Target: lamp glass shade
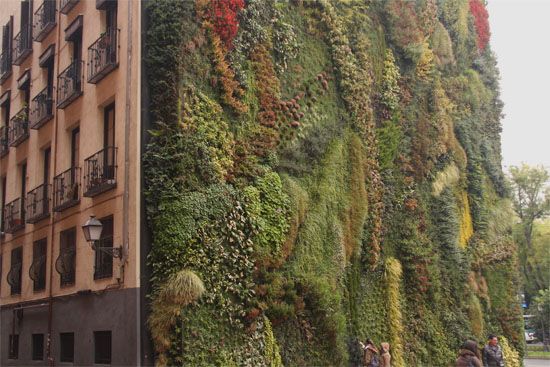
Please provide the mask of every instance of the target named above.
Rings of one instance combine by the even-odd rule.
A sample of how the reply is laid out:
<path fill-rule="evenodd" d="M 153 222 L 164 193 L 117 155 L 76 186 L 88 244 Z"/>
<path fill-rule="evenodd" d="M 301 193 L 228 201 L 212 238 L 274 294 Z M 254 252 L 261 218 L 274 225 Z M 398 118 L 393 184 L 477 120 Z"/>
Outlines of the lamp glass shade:
<path fill-rule="evenodd" d="M 102 223 L 93 216 L 91 216 L 82 227 L 86 241 L 89 242 L 97 241 L 100 239 L 102 230 Z"/>

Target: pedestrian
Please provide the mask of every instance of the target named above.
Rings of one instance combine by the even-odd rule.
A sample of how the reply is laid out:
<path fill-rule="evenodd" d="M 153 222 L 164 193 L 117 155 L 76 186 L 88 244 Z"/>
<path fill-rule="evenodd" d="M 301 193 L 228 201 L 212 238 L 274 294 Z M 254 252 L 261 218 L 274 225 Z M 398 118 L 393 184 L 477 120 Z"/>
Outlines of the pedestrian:
<path fill-rule="evenodd" d="M 363 349 L 363 367 L 379 367 L 380 365 L 379 351 L 375 346 L 371 339 L 367 339 L 365 343 L 366 344 L 360 343 Z"/>
<path fill-rule="evenodd" d="M 459 352 L 459 356 L 455 364 L 456 367 L 483 367 L 479 358 L 479 352 L 476 341 L 468 340 L 463 343 Z"/>
<path fill-rule="evenodd" d="M 501 347 L 498 344 L 498 337 L 492 334 L 488 338 L 488 342 L 483 350 L 483 367 L 503 367 L 505 366 Z"/>
<path fill-rule="evenodd" d="M 389 352 L 390 348 L 390 344 L 386 342 L 382 342 L 381 345 L 381 367 L 391 367 L 391 356 Z"/>

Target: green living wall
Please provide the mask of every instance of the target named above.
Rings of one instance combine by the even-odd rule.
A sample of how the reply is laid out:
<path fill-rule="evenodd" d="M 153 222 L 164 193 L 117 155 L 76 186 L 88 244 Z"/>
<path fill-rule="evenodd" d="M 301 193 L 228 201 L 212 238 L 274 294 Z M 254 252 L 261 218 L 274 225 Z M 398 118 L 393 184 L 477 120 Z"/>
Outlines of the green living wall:
<path fill-rule="evenodd" d="M 523 354 L 522 321 L 517 298 L 516 249 L 511 237 L 510 208 L 500 163 L 500 103 L 496 62 L 490 48 L 486 9 L 479 0 L 351 1 L 198 0 L 194 1 L 149 0 L 146 9 L 145 64 L 149 88 L 151 127 L 144 157 L 146 211 L 153 240 L 148 258 L 152 272 L 151 315 L 149 319 L 159 365 L 286 366 L 358 365 L 362 354 L 358 340 L 390 341 L 394 366 L 443 366 L 453 362 L 461 342 L 470 337 L 481 342 L 489 332 L 507 337 L 509 352 Z"/>

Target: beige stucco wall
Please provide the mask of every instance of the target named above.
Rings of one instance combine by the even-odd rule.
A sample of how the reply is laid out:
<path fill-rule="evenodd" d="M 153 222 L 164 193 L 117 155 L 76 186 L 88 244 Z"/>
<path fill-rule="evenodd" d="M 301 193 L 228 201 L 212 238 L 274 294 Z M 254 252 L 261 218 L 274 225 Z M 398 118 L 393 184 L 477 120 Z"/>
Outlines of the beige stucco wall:
<path fill-rule="evenodd" d="M 6 202 L 10 202 L 20 196 L 20 163 L 27 161 L 27 192 L 41 184 L 43 176 L 43 149 L 52 146 L 50 185 L 54 176 L 70 168 L 71 129 L 80 125 L 80 153 L 79 164 L 82 168 L 84 159 L 103 148 L 103 107 L 114 101 L 116 106 L 115 121 L 115 141 L 117 149 L 117 187 L 93 198 L 82 197 L 79 205 L 65 210 L 35 224 L 26 224 L 25 228 L 13 235 L 6 234 L 0 244 L 2 259 L 2 272 L 0 282 L 0 305 L 44 298 L 50 295 L 49 282 L 52 269 L 52 292 L 54 296 L 74 293 L 81 290 L 99 291 L 116 282 L 119 260 L 114 259 L 113 278 L 93 281 L 94 252 L 85 241 L 80 226 L 93 214 L 99 218 L 110 215 L 114 215 L 114 246 L 123 245 L 124 221 L 127 217 L 128 232 L 128 258 L 126 262 L 123 288 L 139 286 L 139 224 L 140 110 L 139 84 L 140 66 L 140 2 L 118 1 L 117 23 L 119 30 L 119 66 L 97 84 L 87 83 L 87 70 L 84 71 L 83 95 L 64 109 L 54 109 L 54 118 L 37 130 L 30 130 L 30 137 L 17 147 L 9 147 L 9 154 L 0 160 L 0 177 L 7 177 Z M 58 74 L 68 66 L 71 60 L 71 47 L 64 39 L 66 27 L 79 15 L 83 14 L 82 56 L 86 63 L 88 58 L 88 48 L 105 28 L 104 12 L 96 10 L 96 0 L 81 0 L 67 15 L 56 12 L 57 25 L 42 42 L 33 42 L 33 51 L 20 66 L 12 65 L 12 76 L 1 85 L 0 94 L 11 89 L 11 117 L 22 108 L 23 99 L 17 88 L 17 80 L 27 68 L 31 70 L 31 99 L 46 86 L 46 71 L 38 66 L 38 58 L 52 43 L 56 44 L 54 87 Z M 60 276 L 51 265 L 59 254 L 59 232 L 77 226 L 76 282 L 74 286 L 60 288 Z M 32 241 L 48 237 L 48 248 L 46 290 L 35 293 L 28 273 L 32 260 Z M 11 296 L 6 277 L 10 267 L 11 249 L 23 245 L 22 295 Z M 14 35 L 19 32 L 20 0 L 3 0 L 1 6 L 0 25 L 7 24 L 10 15 L 14 16 Z M 128 144 L 128 211 L 124 214 L 123 203 L 125 183 L 125 144 Z M 34 0 L 33 5 L 34 11 L 42 4 L 42 0 Z M 125 122 L 129 119 L 128 134 L 125 134 Z M 131 22 L 132 31 L 129 39 L 129 18 Z M 133 45 L 130 53 L 129 42 Z M 131 73 L 126 73 L 130 65 Z M 51 250 L 53 244 L 53 262 Z"/>

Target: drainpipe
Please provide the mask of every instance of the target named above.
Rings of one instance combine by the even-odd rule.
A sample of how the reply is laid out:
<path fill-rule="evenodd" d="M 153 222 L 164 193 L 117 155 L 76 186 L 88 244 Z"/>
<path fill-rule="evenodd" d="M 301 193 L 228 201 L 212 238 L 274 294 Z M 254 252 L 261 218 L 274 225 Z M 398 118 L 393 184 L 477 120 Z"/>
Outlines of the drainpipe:
<path fill-rule="evenodd" d="M 52 344 L 53 302 L 53 277 L 54 265 L 53 265 L 55 229 L 55 212 L 53 212 L 53 200 L 51 199 L 52 206 L 50 209 L 52 212 L 50 222 L 51 226 L 50 257 L 50 261 L 48 309 L 48 326 L 47 349 L 47 358 L 49 366 L 54 366 L 55 362 L 52 353 L 51 342 Z M 51 108 L 55 108 L 54 129 L 54 136 L 52 140 L 52 155 L 51 159 L 53 159 L 52 170 L 54 177 L 57 170 L 57 154 L 58 148 L 57 144 L 58 138 L 58 128 L 59 112 L 54 104 Z M 56 60 L 54 67 L 54 72 L 59 70 L 60 53 L 61 43 L 61 13 L 58 8 L 57 13 L 57 29 L 56 52 L 55 56 Z M 55 90 L 56 93 L 59 87 L 58 83 L 58 79 L 57 80 Z M 54 193 L 52 190 L 51 194 L 52 199 L 53 199 Z M 58 103 L 55 98 L 53 103 Z M 53 182 L 52 183 L 52 187 L 53 190 Z"/>
<path fill-rule="evenodd" d="M 124 183 L 123 206 L 123 252 L 121 260 L 121 282 L 124 283 L 124 266 L 128 260 L 129 242 L 129 194 L 130 164 L 129 160 L 130 152 L 129 142 L 130 128 L 130 117 L 132 97 L 131 99 L 132 77 L 133 45 L 132 44 L 132 13 L 133 1 L 126 2 L 128 7 L 127 24 L 127 53 L 125 103 L 124 139 Z"/>

